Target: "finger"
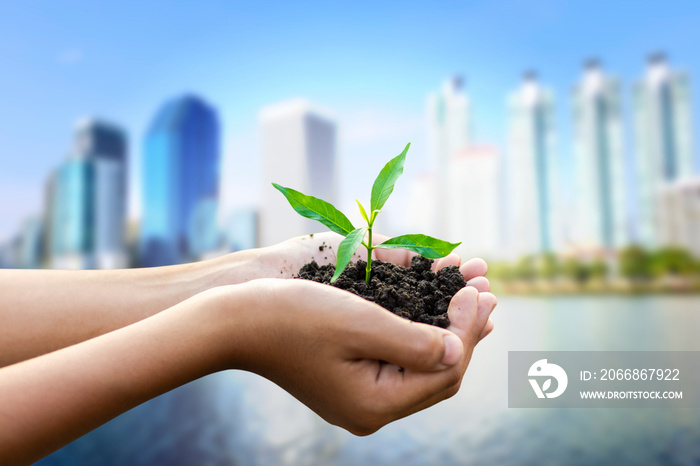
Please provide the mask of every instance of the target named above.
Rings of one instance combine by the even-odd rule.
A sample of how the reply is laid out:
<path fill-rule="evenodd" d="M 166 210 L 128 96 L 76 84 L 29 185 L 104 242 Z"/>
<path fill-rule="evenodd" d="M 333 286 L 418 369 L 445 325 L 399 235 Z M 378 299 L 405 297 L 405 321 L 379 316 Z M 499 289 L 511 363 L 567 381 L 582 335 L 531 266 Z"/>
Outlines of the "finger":
<path fill-rule="evenodd" d="M 479 338 L 485 327 L 490 315 L 497 303 L 496 297 L 492 294 L 488 292 L 479 293 L 472 287 L 464 287 L 452 298 L 448 312 L 448 316 L 451 323 L 449 329 L 459 336 L 462 340 L 465 348 L 472 348 L 479 340 Z"/>
<path fill-rule="evenodd" d="M 400 392 L 406 396 L 399 399 L 407 403 L 398 417 L 404 417 L 433 405 L 454 395 L 459 389 L 463 375 L 469 363 L 474 347 L 478 343 L 480 335 L 485 331 L 489 316 L 496 304 L 496 298 L 490 293 L 478 293 L 474 288 L 465 287 L 456 294 L 450 304 L 449 315 L 452 324 L 449 329 L 462 338 L 464 346 L 462 360 L 456 365 L 443 371 L 431 373 L 420 373 L 409 370 L 404 371 Z M 397 374 L 389 369 L 384 376 L 396 378 Z"/>
<path fill-rule="evenodd" d="M 463 351 L 461 361 L 454 366 L 442 371 L 432 372 L 419 372 L 409 369 L 399 372 L 395 367 L 387 366 L 380 370 L 378 379 L 380 392 L 376 395 L 382 398 L 397 419 L 411 414 L 452 396 L 457 392 L 479 336 L 484 329 L 489 315 L 496 303 L 495 297 L 489 293 L 479 293 L 474 287 L 465 287 L 453 297 L 448 312 L 452 324 L 450 328 L 463 342 Z"/>
<path fill-rule="evenodd" d="M 455 266 L 459 267 L 461 263 L 461 258 L 458 254 L 454 253 L 450 253 L 450 254 L 440 259 L 433 263 L 433 270 L 436 272 L 445 267 L 450 266 Z"/>
<path fill-rule="evenodd" d="M 464 348 L 460 362 L 454 366 L 445 370 L 436 372 L 418 372 L 407 368 L 402 374 L 394 368 L 386 367 L 379 374 L 378 381 L 385 390 L 381 392 L 380 397 L 386 392 L 390 393 L 391 397 L 385 400 L 400 417 L 407 415 L 436 403 L 456 393 L 475 346 L 488 318 L 488 314 L 495 304 L 495 297 L 489 293 L 479 293 L 474 287 L 465 287 L 456 294 L 450 303 L 448 314 L 452 324 L 449 329 L 461 338 Z"/>
<path fill-rule="evenodd" d="M 458 387 L 468 364 L 462 363 L 457 365 L 442 371 L 432 372 L 419 372 L 406 369 L 402 372 L 391 366 L 383 366 L 378 375 L 376 389 L 374 396 L 394 419 L 404 417 L 447 398 L 449 394 L 444 392 L 452 387 Z"/>
<path fill-rule="evenodd" d="M 385 249 L 379 248 L 374 250 L 374 259 L 378 259 L 386 262 L 390 262 L 400 266 L 409 267 L 411 258 L 417 254 L 403 249 Z M 373 233 L 373 245 L 377 245 L 389 239 L 389 237 L 377 233 Z M 360 247 L 357 252 L 362 260 L 366 260 L 367 253 L 365 247 Z"/>
<path fill-rule="evenodd" d="M 480 276 L 485 276 L 488 270 L 488 266 L 484 260 L 479 258 L 473 258 L 461 265 L 460 270 L 464 277 L 468 281 L 475 277 Z"/>
<path fill-rule="evenodd" d="M 490 316 L 481 334 L 479 337 L 479 341 L 481 341 L 493 331 L 495 324 L 492 318 Z"/>
<path fill-rule="evenodd" d="M 483 292 L 479 294 L 479 298 L 477 316 L 477 320 L 475 328 L 477 340 L 485 328 L 490 316 L 497 304 L 497 299 L 491 292 Z"/>
<path fill-rule="evenodd" d="M 416 256 L 417 254 L 404 249 L 387 249 L 379 248 L 374 250 L 374 258 L 381 260 L 385 262 L 389 262 L 408 268 L 410 265 L 412 257 Z M 366 256 L 366 249 L 363 247 L 364 252 L 363 261 Z"/>
<path fill-rule="evenodd" d="M 466 347 L 473 346 L 472 335 L 478 319 L 478 312 L 479 292 L 473 287 L 464 287 L 457 292 L 453 297 L 450 302 L 448 310 L 448 317 L 451 324 L 448 329 L 455 333 L 462 340 Z M 481 328 L 479 328 L 479 333 L 481 332 Z"/>
<path fill-rule="evenodd" d="M 349 333 L 344 339 L 348 344 L 348 359 L 362 358 L 385 361 L 409 369 L 419 371 L 433 371 L 442 370 L 455 364 L 462 358 L 463 350 L 462 342 L 450 331 L 425 324 L 412 322 L 397 316 L 375 305 L 363 315 L 357 312 L 344 323 L 344 331 Z"/>
<path fill-rule="evenodd" d="M 435 393 L 418 403 L 406 407 L 398 413 L 396 419 L 399 419 L 410 415 L 428 408 L 453 396 L 458 392 L 461 385 L 461 379 L 460 381 L 440 391 Z"/>
<path fill-rule="evenodd" d="M 376 394 L 395 416 L 396 420 L 431 406 L 456 394 L 460 387 L 462 379 L 470 361 L 476 341 L 474 338 L 467 338 L 468 342 L 464 349 L 462 360 L 454 366 L 439 372 L 418 372 L 407 369 L 400 371 L 395 367 L 389 365 L 382 367 L 376 379 L 379 384 L 380 392 Z M 472 312 L 476 315 L 475 304 L 472 300 Z"/>
<path fill-rule="evenodd" d="M 466 285 L 476 288 L 480 292 L 486 292 L 490 291 L 490 283 L 488 279 L 482 276 L 477 276 L 468 281 Z"/>

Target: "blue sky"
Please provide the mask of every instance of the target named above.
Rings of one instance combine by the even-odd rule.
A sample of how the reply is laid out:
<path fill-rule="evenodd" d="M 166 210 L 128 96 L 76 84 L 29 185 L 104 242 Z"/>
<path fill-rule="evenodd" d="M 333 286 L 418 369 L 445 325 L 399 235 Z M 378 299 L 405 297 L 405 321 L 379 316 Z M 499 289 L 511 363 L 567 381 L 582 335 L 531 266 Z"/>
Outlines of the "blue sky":
<path fill-rule="evenodd" d="M 254 203 L 260 193 L 257 133 L 257 114 L 264 105 L 303 96 L 336 113 L 340 131 L 341 196 L 348 207 L 355 197 L 369 191 L 374 173 L 409 140 L 414 143 L 407 166 L 408 177 L 427 167 L 424 113 L 426 95 L 454 73 L 463 73 L 474 105 L 475 139 L 504 147 L 506 131 L 505 95 L 517 85 L 524 69 L 533 67 L 557 94 L 559 145 L 564 180 L 571 175 L 571 156 L 569 90 L 580 75 L 582 61 L 591 55 L 601 57 L 607 70 L 623 79 L 627 112 L 631 82 L 643 73 L 647 53 L 660 49 L 668 52 L 672 66 L 689 71 L 694 79 L 700 75 L 700 3 L 695 1 L 538 1 L 508 0 L 457 2 L 320 2 L 130 1 L 114 2 L 74 1 L 8 1 L 0 4 L 0 240 L 15 232 L 24 216 L 40 212 L 43 184 L 50 169 L 59 163 L 69 150 L 74 122 L 85 115 L 98 115 L 122 125 L 129 132 L 132 175 L 137 171 L 144 131 L 159 106 L 168 98 L 186 92 L 197 92 L 219 109 L 224 131 L 224 207 Z M 407 182 L 397 187 L 397 197 L 407 194 Z M 695 110 L 699 108 L 698 92 L 694 93 Z"/>

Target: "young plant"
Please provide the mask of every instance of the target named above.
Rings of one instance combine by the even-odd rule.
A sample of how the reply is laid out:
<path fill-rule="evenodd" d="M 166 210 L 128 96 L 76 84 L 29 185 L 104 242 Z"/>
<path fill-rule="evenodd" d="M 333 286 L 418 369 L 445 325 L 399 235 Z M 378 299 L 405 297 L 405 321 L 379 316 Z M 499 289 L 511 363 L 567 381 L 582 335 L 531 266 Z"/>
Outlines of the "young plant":
<path fill-rule="evenodd" d="M 410 234 L 391 238 L 378 245 L 373 245 L 372 235 L 374 222 L 393 190 L 396 181 L 403 172 L 404 162 L 410 143 L 408 143 L 402 153 L 388 162 L 380 172 L 373 185 L 371 195 L 369 216 L 361 203 L 357 201 L 361 215 L 368 225 L 356 229 L 347 217 L 330 203 L 314 197 L 305 195 L 295 190 L 272 183 L 272 185 L 284 195 L 296 212 L 303 216 L 320 222 L 336 233 L 346 236 L 338 246 L 335 272 L 331 282 L 335 281 L 344 271 L 358 247 L 363 244 L 367 251 L 367 262 L 365 280 L 370 281 L 371 273 L 372 251 L 377 248 L 394 249 L 400 248 L 415 252 L 429 259 L 436 259 L 447 255 L 462 243 L 451 243 L 421 234 Z M 363 241 L 367 235 L 367 242 Z"/>

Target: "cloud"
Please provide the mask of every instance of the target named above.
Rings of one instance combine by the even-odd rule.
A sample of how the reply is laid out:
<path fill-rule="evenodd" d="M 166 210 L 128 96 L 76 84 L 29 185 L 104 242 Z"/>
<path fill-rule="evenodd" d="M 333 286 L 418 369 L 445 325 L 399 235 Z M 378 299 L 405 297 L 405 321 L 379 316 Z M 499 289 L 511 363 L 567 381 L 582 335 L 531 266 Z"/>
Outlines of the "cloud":
<path fill-rule="evenodd" d="M 62 51 L 56 56 L 56 60 L 59 64 L 64 65 L 72 65 L 76 64 L 80 62 L 84 59 L 84 55 L 83 51 L 77 48 L 70 48 Z"/>

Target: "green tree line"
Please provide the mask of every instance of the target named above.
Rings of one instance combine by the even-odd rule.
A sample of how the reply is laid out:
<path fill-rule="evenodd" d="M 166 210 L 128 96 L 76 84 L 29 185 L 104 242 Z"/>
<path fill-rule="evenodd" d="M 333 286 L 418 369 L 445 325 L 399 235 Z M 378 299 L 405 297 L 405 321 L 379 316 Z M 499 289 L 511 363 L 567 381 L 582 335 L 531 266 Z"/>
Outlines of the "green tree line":
<path fill-rule="evenodd" d="M 619 251 L 616 258 L 608 260 L 597 258 L 590 260 L 584 260 L 574 257 L 563 258 L 553 253 L 546 253 L 539 255 L 525 255 L 514 263 L 504 262 L 492 263 L 488 277 L 507 281 L 517 280 L 524 281 L 546 280 L 551 281 L 564 278 L 583 284 L 593 280 L 606 280 L 619 277 L 638 282 L 649 281 L 667 276 L 688 277 L 700 277 L 700 261 L 687 250 L 679 247 L 667 247 L 652 251 L 647 250 L 637 245 L 631 245 Z"/>

